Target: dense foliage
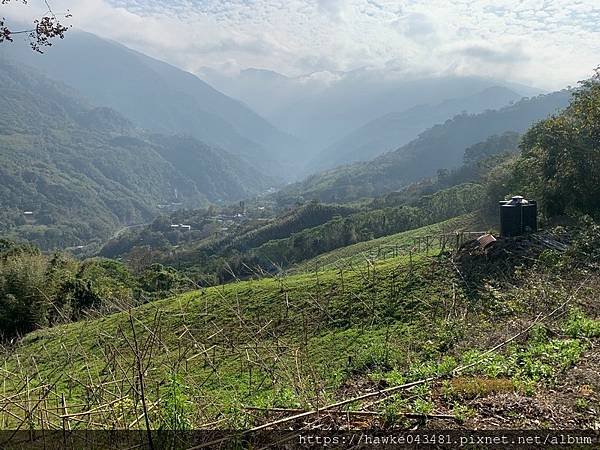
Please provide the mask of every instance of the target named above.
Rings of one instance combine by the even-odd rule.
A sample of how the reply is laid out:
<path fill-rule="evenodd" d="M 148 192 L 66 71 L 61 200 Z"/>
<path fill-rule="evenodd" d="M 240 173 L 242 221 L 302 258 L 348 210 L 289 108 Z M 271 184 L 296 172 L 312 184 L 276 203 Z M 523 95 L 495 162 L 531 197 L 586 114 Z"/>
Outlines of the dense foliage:
<path fill-rule="evenodd" d="M 575 91 L 570 105 L 561 113 L 538 123 L 524 135 L 521 156 L 515 167 L 515 176 L 525 190 L 541 202 L 542 210 L 549 216 L 569 214 L 589 214 L 600 218 L 600 70 L 594 77 L 581 83 L 580 87 Z"/>
<path fill-rule="evenodd" d="M 509 153 L 515 153 L 518 149 L 520 139 L 520 135 L 515 132 L 509 131 L 500 135 L 493 135 L 486 139 L 485 141 L 477 143 L 465 149 L 463 159 L 464 166 L 471 166 L 494 155 Z"/>
<path fill-rule="evenodd" d="M 135 275 L 123 264 L 113 260 L 101 259 L 91 259 L 80 262 L 65 254 L 44 255 L 34 246 L 27 244 L 17 244 L 0 239 L 0 336 L 6 338 L 25 333 L 38 328 L 78 320 L 93 314 L 105 314 L 129 308 L 145 302 L 190 289 L 194 285 L 174 270 L 157 265 L 152 265 L 142 272 Z"/>
<path fill-rule="evenodd" d="M 267 225 L 250 231 L 239 236 L 233 236 L 229 239 L 222 241 L 206 249 L 210 252 L 220 251 L 224 249 L 233 249 L 242 252 L 259 246 L 269 241 L 284 238 L 302 230 L 315 227 L 331 220 L 337 217 L 343 217 L 355 211 L 352 208 L 338 205 L 326 205 L 315 202 L 311 202 L 307 204 L 284 214 L 275 221 Z"/>

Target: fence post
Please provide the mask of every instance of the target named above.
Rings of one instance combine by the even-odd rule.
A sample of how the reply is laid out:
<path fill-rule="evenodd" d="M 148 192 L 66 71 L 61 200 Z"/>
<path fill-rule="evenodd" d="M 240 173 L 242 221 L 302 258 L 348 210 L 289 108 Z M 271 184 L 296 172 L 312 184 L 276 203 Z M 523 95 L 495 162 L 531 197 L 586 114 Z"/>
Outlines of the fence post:
<path fill-rule="evenodd" d="M 69 423 L 67 403 L 63 392 L 61 395 L 61 399 L 63 414 L 63 430 L 70 431 L 70 423 Z"/>

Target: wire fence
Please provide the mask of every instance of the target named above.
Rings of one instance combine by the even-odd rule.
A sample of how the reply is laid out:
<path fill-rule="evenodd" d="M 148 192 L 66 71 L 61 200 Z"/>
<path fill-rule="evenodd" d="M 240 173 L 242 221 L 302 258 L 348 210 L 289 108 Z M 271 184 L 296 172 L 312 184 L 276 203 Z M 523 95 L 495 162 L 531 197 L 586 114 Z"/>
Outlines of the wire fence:
<path fill-rule="evenodd" d="M 371 259 L 383 259 L 399 257 L 413 253 L 419 253 L 424 252 L 427 254 L 432 251 L 438 251 L 442 252 L 446 250 L 457 251 L 466 242 L 488 233 L 484 231 L 461 231 L 459 232 L 420 236 L 413 238 L 412 244 L 406 245 L 380 245 L 373 249 L 368 254 Z"/>

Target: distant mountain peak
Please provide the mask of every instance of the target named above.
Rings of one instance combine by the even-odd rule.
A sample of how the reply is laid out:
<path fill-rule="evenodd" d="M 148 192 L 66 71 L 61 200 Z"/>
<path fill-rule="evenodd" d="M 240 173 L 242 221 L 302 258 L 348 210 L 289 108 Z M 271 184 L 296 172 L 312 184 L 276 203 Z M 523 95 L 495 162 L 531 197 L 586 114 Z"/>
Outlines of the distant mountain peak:
<path fill-rule="evenodd" d="M 240 75 L 242 76 L 261 77 L 265 77 L 270 78 L 274 80 L 286 80 L 290 79 L 289 77 L 273 70 L 267 69 L 257 68 L 249 67 L 251 68 L 246 68 L 240 71 Z"/>

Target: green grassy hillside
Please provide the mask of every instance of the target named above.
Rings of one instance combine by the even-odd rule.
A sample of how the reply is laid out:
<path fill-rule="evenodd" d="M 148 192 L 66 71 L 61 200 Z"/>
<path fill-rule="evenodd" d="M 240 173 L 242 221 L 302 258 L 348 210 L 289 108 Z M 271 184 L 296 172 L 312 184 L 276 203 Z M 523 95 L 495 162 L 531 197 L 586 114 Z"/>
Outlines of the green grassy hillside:
<path fill-rule="evenodd" d="M 418 238 L 431 237 L 430 255 L 440 251 L 439 241 L 432 239 L 444 234 L 463 231 L 488 231 L 478 213 L 473 213 L 467 215 L 454 218 L 434 224 L 387 236 L 351 245 L 323 254 L 297 265 L 289 270 L 293 273 L 298 273 L 314 271 L 316 267 L 320 270 L 343 267 L 354 264 L 363 264 L 369 259 L 379 259 L 398 256 L 407 256 L 410 250 L 417 252 Z M 425 251 L 425 240 L 421 244 Z M 449 247 L 455 242 L 451 242 Z"/>
<path fill-rule="evenodd" d="M 312 273 L 240 282 L 208 288 L 101 318 L 30 333 L 5 356 L 2 365 L 1 426 L 14 426 L 23 421 L 34 427 L 68 427 L 77 428 L 143 428 L 146 416 L 152 428 L 239 428 L 269 422 L 265 412 L 251 408 L 276 408 L 311 409 L 410 381 L 436 378 L 409 391 L 349 404 L 350 410 L 369 410 L 369 420 L 389 426 L 406 426 L 407 414 L 445 414 L 472 425 L 486 418 L 490 409 L 478 409 L 478 400 L 501 401 L 503 395 L 515 399 L 515 405 L 493 413 L 503 415 L 510 426 L 527 427 L 536 418 L 523 413 L 516 419 L 517 400 L 548 403 L 553 387 L 571 373 L 571 367 L 588 357 L 600 334 L 596 293 L 600 283 L 598 273 L 589 271 L 575 253 L 560 254 L 537 247 L 534 240 L 520 239 L 504 249 L 529 248 L 526 258 L 505 256 L 511 252 L 500 252 L 483 260 L 464 252 L 458 256 L 417 254 L 410 262 L 403 258 L 392 258 L 343 270 L 331 269 Z M 568 399 L 552 397 L 566 407 L 578 426 L 590 426 L 594 419 L 593 408 L 597 406 L 600 381 L 591 379 L 588 393 L 572 393 Z M 487 355 L 484 351 L 524 330 L 519 338 Z M 544 317 L 566 301 L 570 302 L 549 316 Z M 474 361 L 472 368 L 455 370 Z"/>

